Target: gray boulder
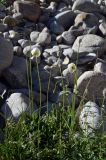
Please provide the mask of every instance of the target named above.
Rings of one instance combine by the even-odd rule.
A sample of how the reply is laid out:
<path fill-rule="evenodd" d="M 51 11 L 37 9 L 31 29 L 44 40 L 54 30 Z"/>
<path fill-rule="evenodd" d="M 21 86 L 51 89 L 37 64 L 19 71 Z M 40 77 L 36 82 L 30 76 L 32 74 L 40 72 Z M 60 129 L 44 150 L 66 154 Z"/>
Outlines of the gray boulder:
<path fill-rule="evenodd" d="M 89 100 L 94 101 L 94 100 L 96 101 L 97 99 L 98 102 L 102 102 L 104 98 L 103 94 L 104 90 L 106 87 L 106 75 L 102 73 L 93 71 L 87 71 L 85 72 L 78 78 L 77 83 L 77 87 L 78 95 L 84 99 L 85 100 Z"/>
<path fill-rule="evenodd" d="M 72 8 L 73 12 L 75 10 L 79 10 L 85 12 L 91 13 L 96 12 L 101 12 L 100 6 L 98 4 L 94 3 L 89 0 L 76 0 L 73 5 Z"/>
<path fill-rule="evenodd" d="M 29 98 L 23 94 L 21 93 L 14 93 L 12 94 L 11 94 L 9 98 L 6 100 L 5 104 L 1 107 L 1 111 L 2 111 L 6 119 L 8 118 L 12 118 L 16 120 L 17 119 L 19 118 L 21 114 L 26 112 L 31 113 L 38 108 L 36 107 L 35 103 L 32 109 L 29 102 Z"/>
<path fill-rule="evenodd" d="M 16 89 L 10 90 L 9 91 L 10 94 L 17 93 L 21 93 L 27 96 L 28 98 L 30 93 L 32 96 L 31 95 L 30 99 L 34 100 L 32 101 L 38 105 L 40 104 L 40 95 L 41 97 L 41 102 L 43 105 L 46 101 L 46 95 L 42 93 L 41 92 L 41 96 L 40 93 L 32 90 L 32 92 L 31 90 L 29 94 L 29 89 L 24 89 L 26 88 L 22 89 L 24 88 L 20 89 Z"/>
<path fill-rule="evenodd" d="M 24 18 L 25 18 L 34 22 L 35 22 L 39 19 L 41 12 L 39 5 L 33 2 L 29 1 L 15 1 L 14 4 L 14 8 L 17 12 L 22 14 Z"/>
<path fill-rule="evenodd" d="M 16 88 L 27 87 L 27 64 L 25 59 L 21 57 L 15 56 L 14 57 L 13 62 L 11 66 L 4 71 L 6 72 L 3 72 L 3 75 L 6 80 L 12 88 Z"/>
<path fill-rule="evenodd" d="M 59 24 L 61 24 L 65 29 L 71 27 L 69 26 L 73 25 L 74 20 L 75 16 L 75 13 L 73 11 L 69 10 L 62 12 L 57 14 L 55 17 L 55 18 Z"/>
<path fill-rule="evenodd" d="M 8 40 L 7 40 L 0 36 L 0 72 L 11 65 L 13 58 L 13 47 L 12 43 Z"/>
<path fill-rule="evenodd" d="M 85 35 L 77 37 L 77 38 L 74 43 L 72 47 L 73 50 L 77 53 L 78 53 L 79 56 L 90 53 L 95 53 L 98 57 L 102 55 L 106 50 L 106 40 L 103 38 L 97 35 L 92 34 L 88 34 L 86 35 Z"/>

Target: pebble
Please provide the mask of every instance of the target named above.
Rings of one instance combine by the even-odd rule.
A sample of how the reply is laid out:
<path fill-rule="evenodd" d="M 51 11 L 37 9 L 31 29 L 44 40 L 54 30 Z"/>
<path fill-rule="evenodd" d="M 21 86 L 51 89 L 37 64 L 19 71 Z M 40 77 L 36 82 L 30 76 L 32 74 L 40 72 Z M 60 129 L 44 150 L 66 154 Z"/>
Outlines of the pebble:
<path fill-rule="evenodd" d="M 49 31 L 44 29 L 39 35 L 37 39 L 37 43 L 43 46 L 48 45 L 51 43 L 51 36 L 49 32 L 47 32 Z"/>
<path fill-rule="evenodd" d="M 103 62 L 99 62 L 94 65 L 94 71 L 106 74 L 106 65 L 105 61 L 101 61 Z"/>
<path fill-rule="evenodd" d="M 73 34 L 73 33 L 69 31 L 66 31 L 62 33 L 63 42 L 68 45 L 72 45 L 74 42 L 76 38 Z"/>

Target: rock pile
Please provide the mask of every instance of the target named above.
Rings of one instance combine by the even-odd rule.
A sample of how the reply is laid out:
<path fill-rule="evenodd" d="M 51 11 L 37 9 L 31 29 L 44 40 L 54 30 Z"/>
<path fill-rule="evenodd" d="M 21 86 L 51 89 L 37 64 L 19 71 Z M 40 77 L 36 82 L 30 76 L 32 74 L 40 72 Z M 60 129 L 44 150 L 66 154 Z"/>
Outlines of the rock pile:
<path fill-rule="evenodd" d="M 61 102 L 63 86 L 62 84 L 66 85 L 69 91 L 65 98 L 67 99 L 66 105 L 71 104 L 72 102 L 72 96 L 74 94 L 74 89 L 76 89 L 77 99 L 76 106 L 79 110 L 79 125 L 84 131 L 85 127 L 85 120 L 83 117 L 86 111 L 90 116 L 89 110 L 97 115 L 94 121 L 94 129 L 96 129 L 100 118 L 99 113 L 99 109 L 103 108 L 106 109 L 106 4 L 101 1 L 97 0 L 33 0 L 17 0 L 9 6 L 0 5 L 0 93 L 2 101 L 1 107 L 1 111 L 7 118 L 12 117 L 16 119 L 24 112 L 30 112 L 31 105 L 33 104 L 33 111 L 38 111 L 39 107 L 42 107 L 42 114 L 46 111 L 48 101 L 49 112 L 52 108 L 53 103 Z M 71 62 L 77 65 L 75 73 L 69 67 Z M 82 97 L 85 105 L 79 107 L 79 102 Z M 76 83 L 75 79 L 76 74 L 78 79 Z M 88 104 L 91 108 L 87 109 Z M 89 124 L 92 128 L 92 123 Z M 32 52 L 34 49 L 36 53 Z M 89 123 L 89 118 L 87 120 Z"/>

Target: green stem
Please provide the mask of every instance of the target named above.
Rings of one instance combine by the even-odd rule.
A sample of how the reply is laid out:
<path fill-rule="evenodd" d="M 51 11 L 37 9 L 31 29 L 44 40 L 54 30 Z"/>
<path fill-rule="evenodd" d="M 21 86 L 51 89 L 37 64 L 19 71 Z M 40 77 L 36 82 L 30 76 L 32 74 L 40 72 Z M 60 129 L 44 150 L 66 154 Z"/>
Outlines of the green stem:
<path fill-rule="evenodd" d="M 71 129 L 73 130 L 74 129 L 75 121 L 75 110 L 76 98 L 76 94 L 74 92 L 74 95 L 72 97 L 72 103 L 71 116 Z M 74 76 L 74 84 L 76 87 L 77 83 L 77 73 L 75 71 Z"/>
<path fill-rule="evenodd" d="M 40 94 L 40 98 L 39 109 L 39 113 L 38 126 L 38 150 L 39 152 L 39 147 L 40 143 L 39 139 L 40 137 L 39 132 L 40 134 L 40 120 L 41 116 L 40 118 L 41 108 L 41 93 L 42 95 L 41 89 L 42 91 L 41 86 L 41 82 L 40 75 L 39 68 L 37 60 L 37 59 L 36 57 L 37 70 L 38 76 L 39 86 Z"/>
<path fill-rule="evenodd" d="M 50 73 L 48 84 L 47 93 L 47 115 L 48 113 L 48 98 L 50 86 L 51 74 L 51 70 Z"/>

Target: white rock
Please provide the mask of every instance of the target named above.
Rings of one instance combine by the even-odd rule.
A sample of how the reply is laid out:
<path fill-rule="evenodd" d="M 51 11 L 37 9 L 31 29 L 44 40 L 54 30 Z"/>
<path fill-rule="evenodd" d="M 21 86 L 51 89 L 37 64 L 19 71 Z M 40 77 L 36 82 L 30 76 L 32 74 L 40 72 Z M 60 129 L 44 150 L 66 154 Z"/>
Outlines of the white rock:
<path fill-rule="evenodd" d="M 27 112 L 29 113 L 31 112 L 31 108 L 29 104 L 29 98 L 25 95 L 21 93 L 13 93 L 13 95 L 12 93 L 8 99 L 7 99 L 5 103 L 1 108 L 2 112 L 3 112 L 6 118 L 11 118 L 11 117 L 15 119 L 19 118 L 19 116 L 23 113 Z M 34 105 L 33 110 L 36 109 L 37 109 Z"/>
<path fill-rule="evenodd" d="M 103 132 L 106 131 L 106 119 L 105 115 L 106 109 L 106 105 L 103 109 L 103 105 L 102 107 L 100 107 L 95 103 L 91 101 L 88 101 L 83 107 L 83 108 L 80 113 L 79 119 L 79 123 L 80 127 L 83 131 L 85 135 L 92 135 L 94 134 L 96 130 L 103 131 Z"/>

